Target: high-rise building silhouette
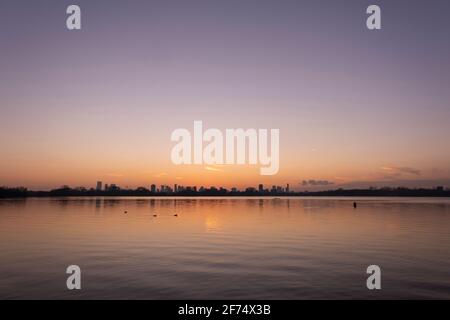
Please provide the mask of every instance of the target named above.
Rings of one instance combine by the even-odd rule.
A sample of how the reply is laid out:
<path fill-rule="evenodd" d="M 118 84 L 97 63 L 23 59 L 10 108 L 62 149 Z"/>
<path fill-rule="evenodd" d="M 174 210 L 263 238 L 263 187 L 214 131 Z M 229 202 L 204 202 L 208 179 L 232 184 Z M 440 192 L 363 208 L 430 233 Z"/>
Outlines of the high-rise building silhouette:
<path fill-rule="evenodd" d="M 152 184 L 150 189 L 152 193 L 155 193 L 156 191 L 156 185 L 154 184 Z"/>
<path fill-rule="evenodd" d="M 259 184 L 258 190 L 259 192 L 263 192 L 264 188 L 263 184 Z"/>
<path fill-rule="evenodd" d="M 97 181 L 96 188 L 97 191 L 101 191 L 102 189 L 102 181 Z"/>

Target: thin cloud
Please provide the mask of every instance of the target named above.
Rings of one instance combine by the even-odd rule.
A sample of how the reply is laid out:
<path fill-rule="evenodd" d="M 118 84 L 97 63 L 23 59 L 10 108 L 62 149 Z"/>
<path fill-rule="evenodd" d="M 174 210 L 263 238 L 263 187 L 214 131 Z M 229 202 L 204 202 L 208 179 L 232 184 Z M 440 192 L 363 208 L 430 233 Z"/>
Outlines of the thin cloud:
<path fill-rule="evenodd" d="M 380 169 L 387 173 L 389 176 L 393 176 L 395 177 L 399 176 L 403 174 L 408 174 L 412 175 L 419 176 L 421 175 L 421 171 L 417 169 L 409 167 L 386 166 L 382 166 Z"/>
<path fill-rule="evenodd" d="M 323 186 L 334 185 L 334 182 L 326 180 L 316 180 L 310 179 L 312 180 L 303 180 L 301 184 L 303 185 L 301 186 Z"/>
<path fill-rule="evenodd" d="M 167 176 L 167 173 L 166 172 L 162 172 L 157 174 L 153 177 L 159 178 L 165 176 Z"/>
<path fill-rule="evenodd" d="M 216 168 L 208 166 L 207 167 L 206 165 L 205 170 L 209 171 L 218 172 L 223 172 L 223 170 L 221 169 Z"/>

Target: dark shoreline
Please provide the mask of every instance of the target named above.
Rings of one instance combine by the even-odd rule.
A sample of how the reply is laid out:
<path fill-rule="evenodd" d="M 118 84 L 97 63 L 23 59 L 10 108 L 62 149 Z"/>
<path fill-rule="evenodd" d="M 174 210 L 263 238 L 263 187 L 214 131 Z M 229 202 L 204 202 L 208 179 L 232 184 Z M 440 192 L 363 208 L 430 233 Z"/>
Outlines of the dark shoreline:
<path fill-rule="evenodd" d="M 312 192 L 275 192 L 241 191 L 234 192 L 219 190 L 191 191 L 173 192 L 153 192 L 141 189 L 134 190 L 101 191 L 81 189 L 58 189 L 50 191 L 31 191 L 24 188 L 0 188 L 0 198 L 19 198 L 42 197 L 305 197 L 309 196 L 320 197 L 450 197 L 450 190 L 441 188 L 429 189 L 388 188 L 374 189 L 342 189 Z"/>

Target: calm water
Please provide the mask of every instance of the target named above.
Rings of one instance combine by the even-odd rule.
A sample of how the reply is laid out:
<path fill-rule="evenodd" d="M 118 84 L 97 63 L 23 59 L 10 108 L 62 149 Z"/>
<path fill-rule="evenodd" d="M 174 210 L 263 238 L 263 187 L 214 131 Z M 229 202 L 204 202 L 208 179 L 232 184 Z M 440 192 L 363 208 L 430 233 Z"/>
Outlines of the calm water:
<path fill-rule="evenodd" d="M 64 198 L 47 198 L 20 200 L 0 200 L 0 299 L 34 298 L 205 299 L 239 299 L 394 298 L 439 298 L 450 299 L 450 200 L 442 199 L 359 198 L 357 210 L 352 208 L 353 199 L 292 198 L 288 199 L 258 198 L 241 199 L 233 198 Z M 382 270 L 382 290 L 377 292 L 366 290 L 366 267 L 372 264 L 378 264 Z M 73 264 L 82 268 L 82 291 L 66 290 L 66 267 Z"/>

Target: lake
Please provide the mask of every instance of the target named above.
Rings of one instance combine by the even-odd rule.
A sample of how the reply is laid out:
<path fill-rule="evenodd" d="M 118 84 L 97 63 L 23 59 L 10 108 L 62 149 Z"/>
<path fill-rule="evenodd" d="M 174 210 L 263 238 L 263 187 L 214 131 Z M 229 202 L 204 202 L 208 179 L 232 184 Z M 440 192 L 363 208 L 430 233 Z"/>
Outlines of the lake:
<path fill-rule="evenodd" d="M 0 299 L 352 299 L 450 299 L 450 200 L 435 198 L 229 198 L 156 198 L 77 197 L 71 198 L 0 199 Z M 78 265 L 82 271 L 82 289 L 69 291 L 66 286 L 68 265 Z M 368 265 L 378 265 L 381 269 L 381 290 L 368 290 L 366 285 Z M 353 201 L 357 201 L 357 208 L 353 209 Z"/>

